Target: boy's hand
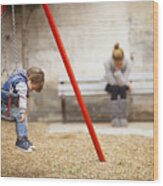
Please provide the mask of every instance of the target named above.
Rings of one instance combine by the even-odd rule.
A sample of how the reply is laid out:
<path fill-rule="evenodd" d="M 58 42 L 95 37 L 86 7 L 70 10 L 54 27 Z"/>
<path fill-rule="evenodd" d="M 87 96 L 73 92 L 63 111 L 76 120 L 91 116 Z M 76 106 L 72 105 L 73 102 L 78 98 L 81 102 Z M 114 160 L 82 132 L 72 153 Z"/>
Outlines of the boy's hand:
<path fill-rule="evenodd" d="M 25 114 L 23 112 L 20 117 L 20 122 L 23 123 L 25 119 Z"/>

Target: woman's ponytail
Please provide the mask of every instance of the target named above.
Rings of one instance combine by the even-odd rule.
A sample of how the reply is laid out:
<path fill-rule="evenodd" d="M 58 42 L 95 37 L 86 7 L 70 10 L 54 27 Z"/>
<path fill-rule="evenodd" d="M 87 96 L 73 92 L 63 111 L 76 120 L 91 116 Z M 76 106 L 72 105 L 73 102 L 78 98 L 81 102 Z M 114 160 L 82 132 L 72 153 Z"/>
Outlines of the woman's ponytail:
<path fill-rule="evenodd" d="M 120 48 L 120 44 L 118 43 L 117 42 L 114 46 L 114 48 L 112 54 L 112 58 L 115 60 L 122 60 L 124 57 L 124 52 L 122 48 Z"/>
<path fill-rule="evenodd" d="M 116 43 L 114 46 L 114 50 L 117 49 L 119 49 L 119 43 Z"/>

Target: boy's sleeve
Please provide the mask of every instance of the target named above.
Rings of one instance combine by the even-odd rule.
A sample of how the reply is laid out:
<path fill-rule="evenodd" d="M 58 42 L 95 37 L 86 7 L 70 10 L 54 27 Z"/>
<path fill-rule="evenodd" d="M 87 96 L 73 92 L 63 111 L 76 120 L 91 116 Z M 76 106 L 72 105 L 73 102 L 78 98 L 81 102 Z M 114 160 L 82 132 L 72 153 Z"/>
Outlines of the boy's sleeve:
<path fill-rule="evenodd" d="M 117 84 L 116 83 L 116 81 L 112 70 L 111 69 L 110 65 L 108 62 L 104 64 L 105 70 L 105 76 L 104 77 L 108 84 L 113 85 Z"/>
<path fill-rule="evenodd" d="M 17 84 L 16 87 L 17 92 L 19 96 L 19 105 L 20 111 L 21 113 L 25 113 L 27 108 L 27 93 L 28 89 L 26 84 L 23 82 L 21 82 Z"/>
<path fill-rule="evenodd" d="M 123 86 L 128 84 L 129 82 L 129 75 L 131 71 L 131 63 L 129 62 L 127 62 L 127 64 L 125 72 L 123 73 L 119 70 L 114 73 L 114 75 L 119 86 Z"/>

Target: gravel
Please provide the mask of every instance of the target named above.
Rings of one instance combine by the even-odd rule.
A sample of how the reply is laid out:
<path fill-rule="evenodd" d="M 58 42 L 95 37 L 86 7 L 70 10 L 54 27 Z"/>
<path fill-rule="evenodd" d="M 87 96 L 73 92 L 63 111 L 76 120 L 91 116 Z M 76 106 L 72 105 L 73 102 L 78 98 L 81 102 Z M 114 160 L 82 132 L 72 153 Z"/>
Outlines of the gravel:
<path fill-rule="evenodd" d="M 37 149 L 31 153 L 24 153 L 15 147 L 16 136 L 15 133 L 15 127 L 13 123 L 2 122 L 2 142 L 1 144 L 2 148 L 1 175 L 4 177 L 28 177 L 65 178 L 98 179 L 144 180 L 153 180 L 153 139 L 148 137 L 129 135 L 120 136 L 106 135 L 100 135 L 99 139 L 107 161 L 103 163 L 99 161 L 89 135 L 81 132 L 74 133 L 48 133 L 48 124 L 38 123 L 30 123 L 29 128 L 29 137 L 37 147 Z"/>

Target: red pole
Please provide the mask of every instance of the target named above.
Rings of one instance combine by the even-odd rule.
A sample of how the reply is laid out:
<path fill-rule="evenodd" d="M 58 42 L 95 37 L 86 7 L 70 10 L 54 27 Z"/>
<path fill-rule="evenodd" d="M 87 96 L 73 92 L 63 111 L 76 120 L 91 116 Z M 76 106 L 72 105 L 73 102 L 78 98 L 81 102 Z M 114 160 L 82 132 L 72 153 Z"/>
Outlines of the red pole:
<path fill-rule="evenodd" d="M 1 15 L 3 15 L 6 9 L 6 6 L 5 5 L 1 5 Z"/>
<path fill-rule="evenodd" d="M 90 134 L 94 145 L 100 161 L 105 161 L 105 159 L 100 145 L 94 129 L 91 119 L 87 110 L 86 106 L 82 97 L 76 80 L 68 57 L 62 41 L 53 16 L 49 6 L 50 5 L 44 4 L 42 5 L 49 22 L 52 32 L 57 44 L 59 50 L 63 61 L 68 74 L 74 91 L 75 93 L 79 104 L 82 112 Z"/>

